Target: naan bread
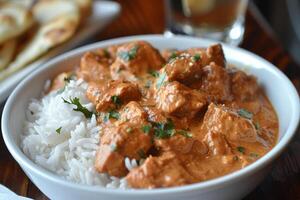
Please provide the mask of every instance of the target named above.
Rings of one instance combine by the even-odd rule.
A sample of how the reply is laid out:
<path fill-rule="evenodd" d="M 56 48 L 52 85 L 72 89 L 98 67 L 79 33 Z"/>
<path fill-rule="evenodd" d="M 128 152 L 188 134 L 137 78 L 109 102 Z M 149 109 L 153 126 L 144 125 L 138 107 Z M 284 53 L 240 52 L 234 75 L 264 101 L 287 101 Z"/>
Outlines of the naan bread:
<path fill-rule="evenodd" d="M 0 45 L 0 71 L 6 67 L 13 58 L 16 48 L 16 40 L 14 39 L 7 41 Z"/>
<path fill-rule="evenodd" d="M 68 14 L 79 13 L 79 6 L 73 1 L 75 0 L 44 0 L 42 1 L 38 1 L 33 7 L 33 13 L 34 17 L 40 24 L 44 24 L 60 16 Z"/>
<path fill-rule="evenodd" d="M 20 35 L 30 28 L 30 27 L 34 22 L 34 20 L 32 14 L 26 7 L 10 2 L 8 3 L 2 3 L 0 9 L 0 44 L 12 38 L 16 37 Z"/>
<path fill-rule="evenodd" d="M 4 79 L 8 76 L 17 71 L 47 52 L 54 47 L 64 42 L 70 38 L 75 32 L 79 24 L 79 13 L 66 14 L 59 16 L 46 24 L 42 25 L 41 27 L 31 41 L 20 53 L 16 58 L 14 62 L 9 65 L 8 68 L 1 72 L 0 73 L 0 80 Z"/>

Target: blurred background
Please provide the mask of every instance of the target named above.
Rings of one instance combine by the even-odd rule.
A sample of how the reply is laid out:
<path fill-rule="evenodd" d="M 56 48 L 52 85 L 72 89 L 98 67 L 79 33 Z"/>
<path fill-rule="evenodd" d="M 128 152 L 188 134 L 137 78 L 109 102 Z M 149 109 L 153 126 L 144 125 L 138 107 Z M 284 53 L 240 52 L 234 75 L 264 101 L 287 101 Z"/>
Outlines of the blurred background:
<path fill-rule="evenodd" d="M 260 12 L 262 17 L 273 32 L 276 38 L 289 52 L 298 63 L 300 63 L 300 0 L 281 0 L 277 1 L 271 0 L 254 0 L 253 2 L 258 9 L 258 12 Z"/>

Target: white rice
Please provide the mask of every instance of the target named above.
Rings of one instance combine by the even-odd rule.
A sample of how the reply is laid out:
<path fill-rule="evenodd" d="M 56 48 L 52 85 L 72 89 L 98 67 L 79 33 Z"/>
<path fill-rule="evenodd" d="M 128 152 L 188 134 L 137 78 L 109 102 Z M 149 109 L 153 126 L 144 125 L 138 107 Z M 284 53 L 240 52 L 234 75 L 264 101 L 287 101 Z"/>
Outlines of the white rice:
<path fill-rule="evenodd" d="M 41 100 L 33 99 L 29 104 L 28 109 L 26 114 L 27 118 L 22 139 L 21 146 L 25 154 L 36 163 L 58 175 L 73 182 L 90 185 L 96 185 L 111 188 L 128 188 L 125 179 L 121 179 L 96 172 L 94 165 L 94 160 L 99 140 L 99 132 L 100 128 L 97 124 L 95 114 L 91 119 L 87 119 L 82 113 L 73 110 L 74 106 L 63 102 L 63 98 L 67 100 L 71 98 L 78 97 L 82 105 L 91 111 L 95 109 L 93 105 L 85 96 L 87 84 L 81 80 L 71 80 L 61 93 L 55 91 L 45 96 Z M 130 170 L 138 165 L 137 161 L 125 158 L 125 166 Z M 55 131 L 61 127 L 60 133 Z"/>

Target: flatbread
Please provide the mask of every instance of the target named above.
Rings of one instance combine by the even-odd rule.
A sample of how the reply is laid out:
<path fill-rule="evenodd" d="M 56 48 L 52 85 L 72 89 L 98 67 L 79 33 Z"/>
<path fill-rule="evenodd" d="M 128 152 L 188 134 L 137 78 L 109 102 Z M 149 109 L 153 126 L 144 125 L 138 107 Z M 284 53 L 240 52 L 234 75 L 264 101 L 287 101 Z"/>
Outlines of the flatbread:
<path fill-rule="evenodd" d="M 32 7 L 34 18 L 41 24 L 45 24 L 58 17 L 64 15 L 68 14 L 79 13 L 79 6 L 73 1 L 75 0 L 42 0 L 44 1 L 39 1 Z"/>
<path fill-rule="evenodd" d="M 7 41 L 0 45 L 0 71 L 6 67 L 11 61 L 13 59 L 16 48 L 16 40 L 14 39 Z"/>
<path fill-rule="evenodd" d="M 25 7 L 14 3 L 11 2 L 7 3 L 2 3 L 0 9 L 0 44 L 1 44 L 10 39 L 16 37 L 20 35 L 30 28 L 31 25 L 33 25 L 34 21 L 33 17 L 30 11 Z"/>
<path fill-rule="evenodd" d="M 29 63 L 33 61 L 54 47 L 64 42 L 73 36 L 79 24 L 79 13 L 66 14 L 59 16 L 48 23 L 41 26 L 41 27 L 31 41 L 20 53 L 16 58 L 14 62 L 9 65 L 8 68 L 0 72 L 0 81 L 4 79 L 8 76 L 15 72 L 24 67 Z"/>

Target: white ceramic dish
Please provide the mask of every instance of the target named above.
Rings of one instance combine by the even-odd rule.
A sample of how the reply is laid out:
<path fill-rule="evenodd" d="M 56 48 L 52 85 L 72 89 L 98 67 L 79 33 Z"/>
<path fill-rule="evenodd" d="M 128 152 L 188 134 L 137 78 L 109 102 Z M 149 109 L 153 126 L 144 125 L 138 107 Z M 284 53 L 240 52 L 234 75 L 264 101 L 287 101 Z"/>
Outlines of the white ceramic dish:
<path fill-rule="evenodd" d="M 25 156 L 19 147 L 20 139 L 19 137 L 22 131 L 26 108 L 30 99 L 39 97 L 43 88 L 44 82 L 48 79 L 53 77 L 60 72 L 67 70 L 78 64 L 79 59 L 83 52 L 110 45 L 126 42 L 133 40 L 147 40 L 157 48 L 161 49 L 168 48 L 173 48 L 184 49 L 190 47 L 208 46 L 214 42 L 211 41 L 188 37 L 178 36 L 170 38 L 166 38 L 160 35 L 150 35 L 146 36 L 135 36 L 104 41 L 83 47 L 64 54 L 57 57 L 48 62 L 41 68 L 37 70 L 20 83 L 9 98 L 5 106 L 2 118 L 2 129 L 5 142 L 10 152 L 25 172 L 41 191 L 51 199 L 87 199 L 91 200 L 96 199 L 108 199 L 113 200 L 117 199 L 130 200 L 161 200 L 170 199 L 174 200 L 185 199 L 203 199 L 207 200 L 224 199 L 240 199 L 252 190 L 265 176 L 272 163 L 280 154 L 288 144 L 294 135 L 299 119 L 299 97 L 294 87 L 287 77 L 279 70 L 274 66 L 265 60 L 251 53 L 241 49 L 224 45 L 223 47 L 226 55 L 227 61 L 234 64 L 240 68 L 245 68 L 250 73 L 255 75 L 265 90 L 275 109 L 279 117 L 280 127 L 279 140 L 277 145 L 267 154 L 259 160 L 243 169 L 225 176 L 208 181 L 190 185 L 165 189 L 145 190 L 120 190 L 103 188 L 81 185 L 69 182 L 37 165 Z"/>
<path fill-rule="evenodd" d="M 58 47 L 53 49 L 43 56 L 15 74 L 0 82 L 0 103 L 6 100 L 6 99 L 20 81 L 30 74 L 33 71 L 41 66 L 45 62 L 50 59 L 79 45 L 102 29 L 115 18 L 119 14 L 121 9 L 119 4 L 115 2 L 107 1 L 94 1 L 93 9 L 93 13 L 91 17 L 87 21 L 81 29 L 73 36 L 71 40 L 70 40 Z"/>

